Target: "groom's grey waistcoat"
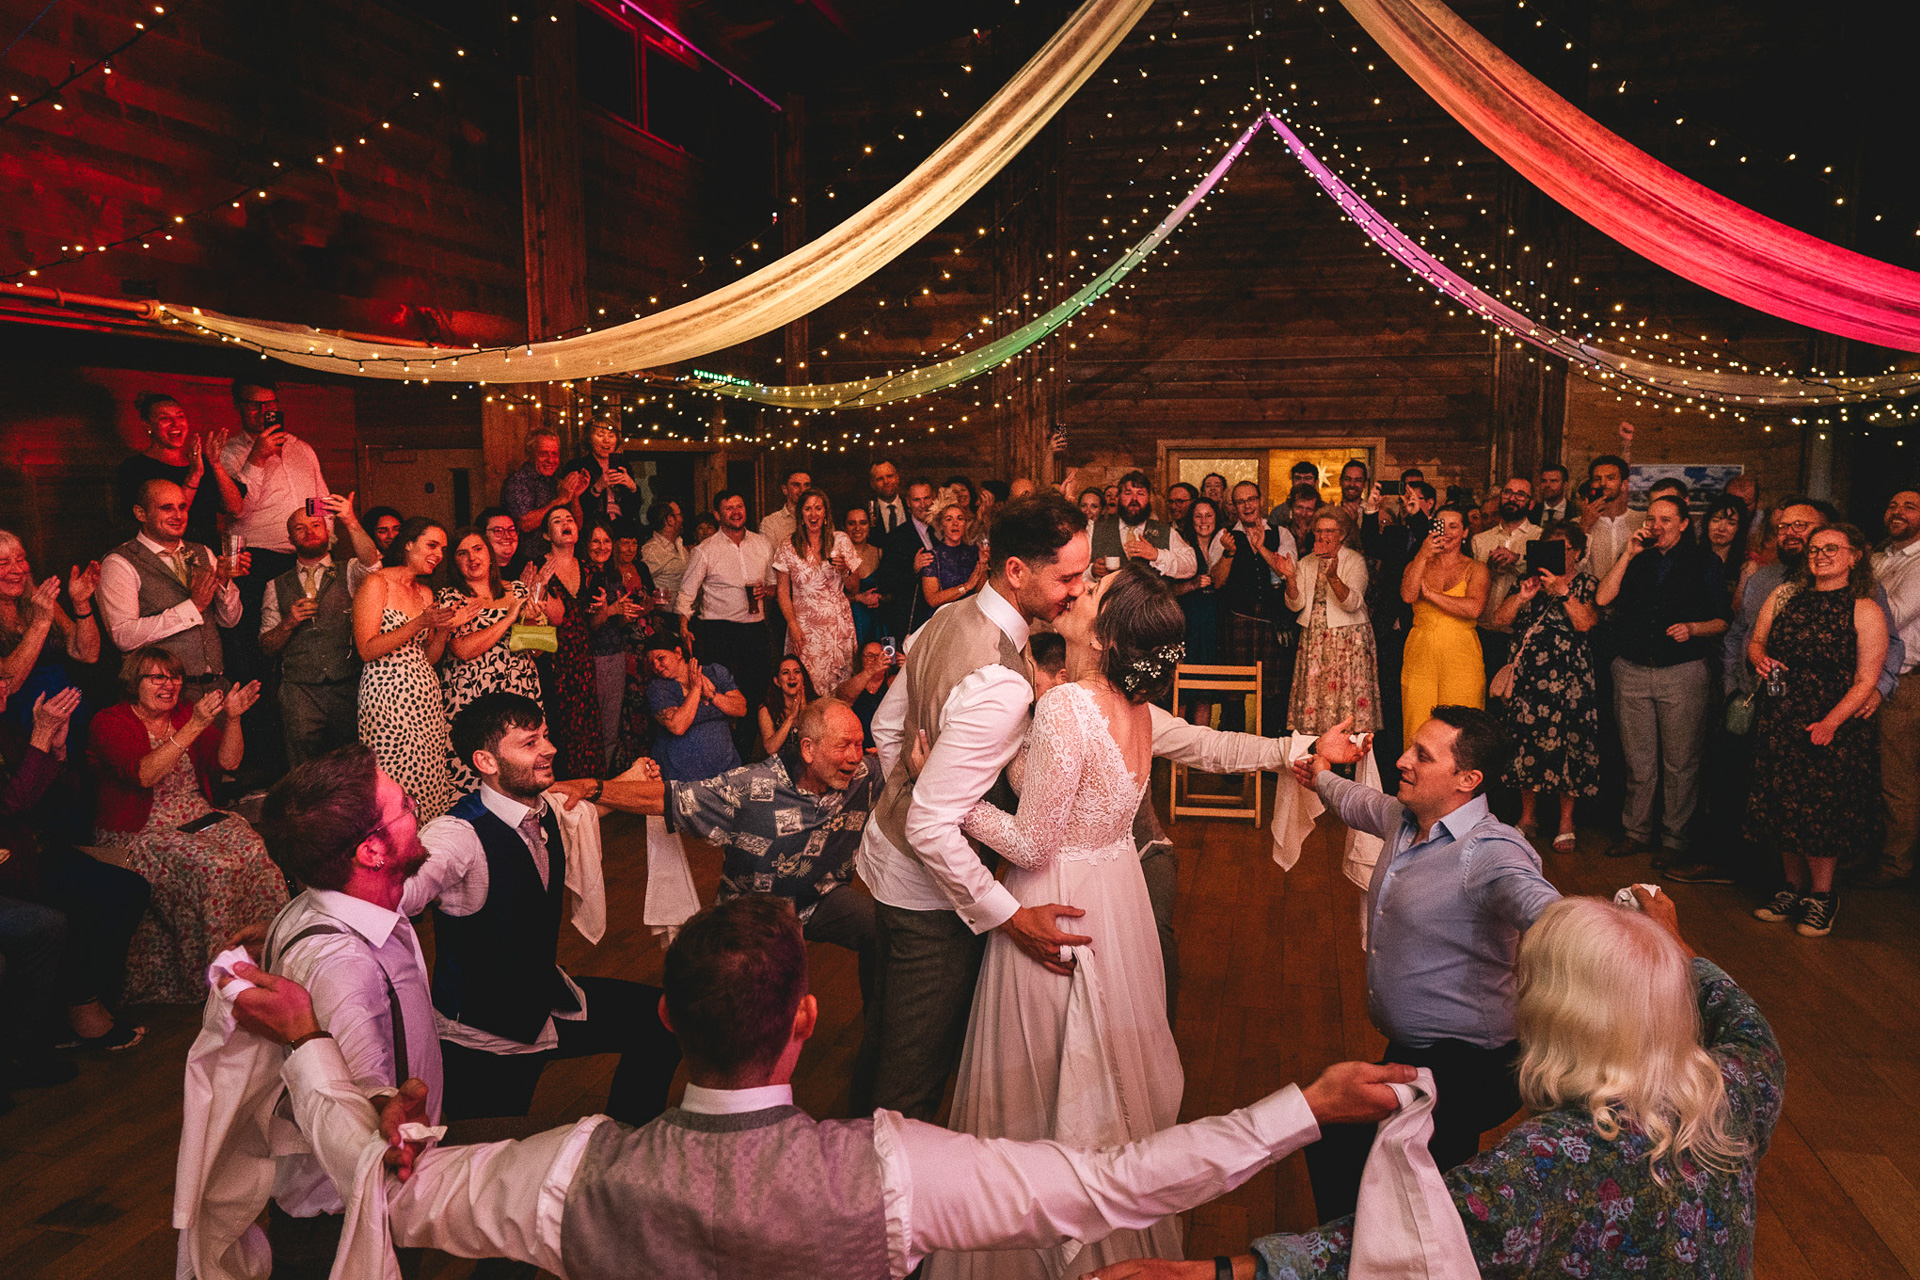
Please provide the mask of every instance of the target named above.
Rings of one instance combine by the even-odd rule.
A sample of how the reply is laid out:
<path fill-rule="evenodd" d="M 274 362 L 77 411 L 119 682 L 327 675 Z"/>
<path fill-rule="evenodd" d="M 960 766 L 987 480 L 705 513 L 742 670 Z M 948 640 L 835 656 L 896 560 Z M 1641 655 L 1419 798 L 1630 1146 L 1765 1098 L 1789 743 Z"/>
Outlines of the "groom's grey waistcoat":
<path fill-rule="evenodd" d="M 561 1250 L 570 1280 L 626 1280 L 631 1277 L 708 1277 L 753 1280 L 787 1277 L 827 1280 L 882 1280 L 890 1275 L 881 1165 L 873 1144 L 872 1120 L 817 1122 L 796 1107 L 782 1106 L 745 1114 L 708 1116 L 673 1108 L 638 1130 L 607 1121 L 594 1132 L 568 1190 L 562 1223 Z"/>
<path fill-rule="evenodd" d="M 939 740 L 943 708 L 954 688 L 975 670 L 998 663 L 1024 678 L 1031 687 L 1031 673 L 1026 658 L 999 626 L 981 610 L 977 594 L 941 608 L 920 631 L 908 655 L 903 677 L 907 682 L 908 703 L 900 756 L 871 815 L 897 850 L 911 850 L 904 827 L 913 787 L 908 776 L 907 757 L 918 731 L 926 731 L 930 751 Z"/>

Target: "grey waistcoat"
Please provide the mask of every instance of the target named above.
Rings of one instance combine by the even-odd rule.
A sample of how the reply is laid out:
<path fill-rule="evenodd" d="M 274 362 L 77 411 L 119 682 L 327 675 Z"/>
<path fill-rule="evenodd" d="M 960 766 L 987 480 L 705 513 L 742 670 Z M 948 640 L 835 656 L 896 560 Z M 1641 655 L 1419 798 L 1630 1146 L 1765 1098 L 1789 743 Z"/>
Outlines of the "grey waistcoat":
<path fill-rule="evenodd" d="M 176 577 L 171 566 L 135 538 L 111 551 L 126 559 L 137 571 L 139 587 L 137 601 L 140 617 L 156 616 L 191 598 L 191 590 Z M 218 630 L 209 613 L 201 625 L 168 636 L 153 643 L 181 660 L 187 679 L 223 673 L 223 652 Z M 188 559 L 189 575 L 196 569 L 212 568 L 212 553 L 204 546 L 184 541 L 180 547 Z"/>
<path fill-rule="evenodd" d="M 560 1248 L 570 1280 L 705 1277 L 729 1280 L 885 1280 L 890 1276 L 881 1169 L 870 1120 L 819 1122 L 792 1105 L 737 1115 L 705 1115 L 674 1108 L 639 1129 L 604 1121 L 595 1131 L 567 1192 Z"/>
<path fill-rule="evenodd" d="M 916 731 L 925 730 L 930 750 L 939 740 L 943 710 L 953 689 L 972 672 L 999 663 L 1032 683 L 1030 667 L 1018 647 L 980 607 L 978 594 L 942 607 L 919 632 L 900 678 L 907 681 L 908 705 L 905 719 L 903 747 L 914 743 Z M 903 750 L 872 811 L 871 820 L 877 822 L 896 849 L 911 852 L 904 825 L 912 797 L 912 782 L 908 775 L 908 750 Z"/>
<path fill-rule="evenodd" d="M 346 590 L 346 569 L 336 561 L 328 567 L 315 600 L 316 610 L 314 617 L 294 630 L 282 651 L 282 680 L 303 684 L 335 683 L 358 677 L 362 664 L 354 642 L 352 626 L 352 598 Z M 293 603 L 304 598 L 297 567 L 275 578 L 268 588 L 274 591 L 281 619 L 289 618 Z"/>

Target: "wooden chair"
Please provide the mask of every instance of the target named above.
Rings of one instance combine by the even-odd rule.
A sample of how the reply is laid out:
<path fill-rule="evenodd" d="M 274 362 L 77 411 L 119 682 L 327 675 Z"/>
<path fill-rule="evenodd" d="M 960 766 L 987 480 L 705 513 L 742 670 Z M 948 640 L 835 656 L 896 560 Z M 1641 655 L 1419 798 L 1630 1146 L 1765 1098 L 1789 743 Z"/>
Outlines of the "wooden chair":
<path fill-rule="evenodd" d="M 1262 731 L 1263 670 L 1260 662 L 1249 666 L 1181 663 L 1176 666 L 1172 706 L 1180 709 L 1183 692 L 1210 692 L 1228 697 L 1251 697 L 1252 705 L 1250 732 L 1258 736 Z M 1187 787 L 1187 766 L 1176 762 L 1173 766 L 1169 817 L 1197 816 L 1247 819 L 1257 828 L 1262 822 L 1262 778 L 1258 772 L 1241 775 L 1239 795 L 1194 793 Z"/>

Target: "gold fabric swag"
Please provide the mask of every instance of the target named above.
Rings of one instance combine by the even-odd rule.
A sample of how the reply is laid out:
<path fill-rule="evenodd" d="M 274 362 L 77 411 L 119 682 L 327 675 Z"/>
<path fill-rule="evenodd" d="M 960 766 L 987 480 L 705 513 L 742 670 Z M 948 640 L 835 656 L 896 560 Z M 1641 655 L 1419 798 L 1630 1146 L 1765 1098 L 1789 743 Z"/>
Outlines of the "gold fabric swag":
<path fill-rule="evenodd" d="M 679 306 L 599 332 L 505 348 L 414 347 L 343 338 L 306 327 L 233 317 L 162 302 L 160 323 L 196 326 L 299 366 L 367 377 L 513 383 L 573 380 L 655 368 L 722 350 L 772 332 L 853 289 L 928 234 L 972 197 L 1038 133 L 1120 44 L 1152 0 L 1087 0 L 1045 46 L 958 131 L 894 187 L 824 235 L 748 276 Z"/>

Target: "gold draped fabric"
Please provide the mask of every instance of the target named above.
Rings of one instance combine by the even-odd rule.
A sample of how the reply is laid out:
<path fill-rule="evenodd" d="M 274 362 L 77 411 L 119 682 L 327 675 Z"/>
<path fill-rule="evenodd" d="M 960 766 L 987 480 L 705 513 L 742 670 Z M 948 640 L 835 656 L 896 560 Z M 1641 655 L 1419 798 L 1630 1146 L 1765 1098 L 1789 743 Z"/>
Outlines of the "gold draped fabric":
<path fill-rule="evenodd" d="M 919 241 L 972 197 L 1038 133 L 1130 32 L 1152 0 L 1087 0 L 1046 45 L 955 134 L 893 188 L 822 236 L 748 276 L 679 306 L 602 331 L 502 349 L 397 346 L 337 337 L 310 328 L 227 316 L 163 302 L 160 323 L 196 326 L 295 365 L 369 377 L 511 383 L 572 380 L 654 368 L 729 348 L 778 329 L 854 288 Z"/>

